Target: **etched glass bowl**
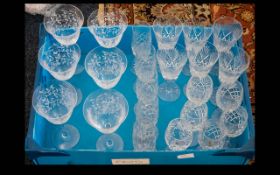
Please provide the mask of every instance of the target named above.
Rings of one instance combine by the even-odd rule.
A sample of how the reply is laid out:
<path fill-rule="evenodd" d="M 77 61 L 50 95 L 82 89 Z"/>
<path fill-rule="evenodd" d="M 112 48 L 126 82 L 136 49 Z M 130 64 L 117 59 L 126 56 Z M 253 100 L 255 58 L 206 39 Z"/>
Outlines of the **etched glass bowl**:
<path fill-rule="evenodd" d="M 126 99 L 121 93 L 117 91 L 112 89 L 108 90 L 101 90 L 101 89 L 89 94 L 84 103 L 83 108 L 83 113 L 84 117 L 88 123 L 90 125 L 95 128 L 100 132 L 104 134 L 110 134 L 116 131 L 124 121 L 128 115 L 129 107 L 128 103 Z"/>
<path fill-rule="evenodd" d="M 70 83 L 63 81 L 59 81 L 54 79 L 37 86 L 33 94 L 32 101 L 32 105 L 36 112 L 43 117 L 53 124 L 62 124 L 68 121 L 71 116 L 74 109 L 77 103 L 78 97 L 76 90 Z"/>
<path fill-rule="evenodd" d="M 116 48 L 104 48 L 99 46 L 91 50 L 87 55 L 85 59 L 85 69 L 86 71 L 92 78 L 98 86 L 104 89 L 108 89 L 112 88 L 117 85 L 117 84 L 121 78 L 127 67 L 127 60 L 126 56 L 123 51 L 115 47 Z"/>

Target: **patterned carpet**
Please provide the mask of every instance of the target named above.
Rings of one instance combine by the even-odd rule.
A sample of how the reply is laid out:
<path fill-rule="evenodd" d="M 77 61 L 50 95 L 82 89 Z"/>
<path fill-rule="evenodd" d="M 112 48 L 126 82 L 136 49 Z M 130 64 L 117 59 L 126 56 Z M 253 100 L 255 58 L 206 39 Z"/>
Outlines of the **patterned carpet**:
<path fill-rule="evenodd" d="M 253 114 L 255 117 L 255 5 L 253 4 L 192 4 L 188 3 L 176 4 L 142 4 L 138 3 L 134 4 L 99 4 L 99 10 L 109 12 L 107 11 L 111 11 L 115 8 L 120 9 L 126 13 L 128 20 L 129 24 L 139 24 L 140 22 L 144 22 L 151 25 L 157 16 L 166 15 L 166 14 L 176 16 L 182 20 L 190 18 L 198 18 L 203 19 L 205 25 L 210 25 L 219 17 L 224 15 L 227 16 L 232 16 L 242 23 L 243 27 L 243 46 L 250 56 L 251 61 L 250 66 L 247 72 L 249 83 L 250 95 Z"/>

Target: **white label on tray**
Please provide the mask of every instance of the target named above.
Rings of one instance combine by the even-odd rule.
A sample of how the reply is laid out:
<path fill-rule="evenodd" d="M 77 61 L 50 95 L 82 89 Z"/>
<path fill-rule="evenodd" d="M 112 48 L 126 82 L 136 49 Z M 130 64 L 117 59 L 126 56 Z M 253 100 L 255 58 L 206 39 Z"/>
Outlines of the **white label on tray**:
<path fill-rule="evenodd" d="M 137 164 L 144 165 L 142 164 L 148 165 L 150 164 L 150 160 L 148 159 L 112 159 L 112 164 L 115 165 L 134 165 L 132 164 L 137 165 Z"/>
<path fill-rule="evenodd" d="M 186 154 L 178 155 L 177 158 L 179 159 L 192 158 L 194 158 L 194 153 L 188 153 L 190 154 Z"/>

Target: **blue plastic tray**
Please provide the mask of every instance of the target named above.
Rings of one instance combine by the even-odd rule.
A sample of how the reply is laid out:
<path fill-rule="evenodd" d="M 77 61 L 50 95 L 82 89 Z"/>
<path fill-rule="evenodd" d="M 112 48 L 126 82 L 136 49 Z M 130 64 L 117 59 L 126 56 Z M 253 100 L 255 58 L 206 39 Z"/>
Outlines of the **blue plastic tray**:
<path fill-rule="evenodd" d="M 121 41 L 117 47 L 124 51 L 127 56 L 128 62 L 128 66 L 120 81 L 114 88 L 125 96 L 129 104 L 129 113 L 125 121 L 115 133 L 121 136 L 124 142 L 124 151 L 116 152 L 101 152 L 96 150 L 96 141 L 102 134 L 88 124 L 83 117 L 82 108 L 85 98 L 92 92 L 99 88 L 85 71 L 72 77 L 68 82 L 81 90 L 83 97 L 81 102 L 75 109 L 70 119 L 67 123 L 75 126 L 80 131 L 80 139 L 78 144 L 70 150 L 57 150 L 50 142 L 53 132 L 57 126 L 50 123 L 45 119 L 37 114 L 32 107 L 30 115 L 29 129 L 26 138 L 25 149 L 30 159 L 36 164 L 120 164 L 125 163 L 172 164 L 246 164 L 250 158 L 254 155 L 254 128 L 250 101 L 249 96 L 247 75 L 244 73 L 239 80 L 243 85 L 244 89 L 244 98 L 242 106 L 246 107 L 249 115 L 248 126 L 242 135 L 230 141 L 236 147 L 227 150 L 209 151 L 200 151 L 193 149 L 189 149 L 185 151 L 173 152 L 167 150 L 167 146 L 164 140 L 164 136 L 165 130 L 169 122 L 174 118 L 179 117 L 182 108 L 187 99 L 183 92 L 183 87 L 191 77 L 185 76 L 182 72 L 176 82 L 181 87 L 181 94 L 178 100 L 174 102 L 166 102 L 159 99 L 159 118 L 157 126 L 159 130 L 159 135 L 157 141 L 157 151 L 153 152 L 133 152 L 132 135 L 133 124 L 135 121 L 134 106 L 137 101 L 136 95 L 133 90 L 133 86 L 136 81 L 136 77 L 131 71 L 134 60 L 131 48 L 132 27 L 128 26 Z M 85 57 L 90 50 L 99 46 L 95 39 L 85 26 L 81 31 L 80 37 L 78 43 L 82 51 L 82 55 L 79 64 L 83 65 Z M 37 68 L 34 89 L 40 84 L 53 77 L 37 63 Z M 39 42 L 40 46 L 46 42 L 53 42 L 52 36 L 47 33 L 41 24 Z M 216 108 L 210 101 L 207 103 L 209 110 L 209 117 Z M 214 85 L 218 83 L 218 77 L 211 75 Z M 184 45 L 183 32 L 179 39 L 178 43 Z M 152 38 L 154 46 L 158 47 L 153 33 Z M 160 73 L 158 84 L 164 81 Z M 242 43 L 240 39 L 239 44 Z"/>

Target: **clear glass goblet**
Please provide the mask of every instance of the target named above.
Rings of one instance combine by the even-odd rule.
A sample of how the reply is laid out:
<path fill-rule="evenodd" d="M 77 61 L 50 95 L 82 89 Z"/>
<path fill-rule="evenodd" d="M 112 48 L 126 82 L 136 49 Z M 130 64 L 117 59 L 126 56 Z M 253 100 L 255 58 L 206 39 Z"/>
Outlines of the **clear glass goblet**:
<path fill-rule="evenodd" d="M 248 54 L 244 49 L 237 46 L 233 46 L 229 51 L 225 52 L 220 52 L 219 57 L 219 78 L 220 82 L 230 84 L 235 82 L 240 76 L 240 75 L 248 69 L 250 62 L 250 58 Z"/>
<path fill-rule="evenodd" d="M 151 27 L 147 24 L 143 22 L 142 21 L 140 25 L 136 25 L 132 27 L 132 40 L 131 45 L 132 51 L 134 55 L 136 58 L 145 59 L 150 53 L 153 46 L 152 47 L 152 42 Z"/>
<path fill-rule="evenodd" d="M 193 103 L 197 105 L 201 105 L 207 102 L 210 98 L 212 94 L 213 88 L 213 83 L 212 78 L 208 75 L 205 77 L 198 77 L 192 76 L 187 83 L 187 84 L 185 87 L 185 93 L 188 99 Z"/>
<path fill-rule="evenodd" d="M 248 122 L 248 115 L 247 110 L 243 107 L 241 106 L 235 110 L 231 112 L 223 112 L 220 120 L 222 129 L 224 130 L 226 135 L 229 137 L 235 137 L 239 136 L 243 133 L 247 126 Z"/>
<path fill-rule="evenodd" d="M 184 119 L 180 118 L 176 118 L 172 120 L 169 123 L 165 132 L 165 141 L 168 146 L 170 150 L 175 151 L 180 151 L 185 150 L 191 145 L 193 138 L 193 134 L 190 128 L 188 121 Z"/>
<path fill-rule="evenodd" d="M 241 104 L 243 99 L 243 88 L 242 84 L 238 81 L 234 82 L 236 83 L 230 84 L 221 84 L 218 89 L 216 95 L 216 102 L 218 107 L 224 111 L 233 111 L 237 109 Z"/>
<path fill-rule="evenodd" d="M 178 85 L 175 82 L 181 72 L 183 67 L 186 63 L 188 58 L 184 47 L 178 44 L 175 49 L 162 50 L 158 50 L 156 55 L 161 74 L 166 81 L 159 85 L 159 96 L 162 100 L 167 101 L 174 101 L 178 99 L 180 95 L 180 89 Z"/>
<path fill-rule="evenodd" d="M 53 124 L 59 125 L 67 122 L 71 116 L 74 109 L 77 103 L 78 97 L 76 90 L 70 83 L 63 81 L 59 81 L 54 79 L 38 86 L 35 90 L 33 94 L 32 101 L 32 105 L 35 110 L 38 114 L 46 119 Z"/>
<path fill-rule="evenodd" d="M 203 150 L 214 150 L 221 149 L 224 147 L 225 141 L 225 134 L 218 121 L 209 119 L 204 125 L 202 130 L 200 132 L 199 130 L 198 142 L 200 146 Z"/>
<path fill-rule="evenodd" d="M 121 93 L 117 91 L 112 89 L 108 90 L 101 90 L 101 89 L 89 94 L 84 103 L 83 108 L 83 114 L 88 124 L 95 128 L 100 132 L 104 134 L 110 134 L 116 131 L 124 121 L 128 115 L 129 107 L 128 103 L 126 99 Z"/>
<path fill-rule="evenodd" d="M 200 50 L 196 52 L 193 50 L 189 51 L 188 53 L 189 61 L 190 71 L 193 77 L 194 76 L 203 77 L 207 76 L 210 71 L 218 59 L 218 52 L 215 46 L 209 42 L 206 42 L 204 46 Z"/>
<path fill-rule="evenodd" d="M 199 18 L 195 19 L 187 19 L 182 22 L 184 23 L 183 30 L 185 40 L 186 48 L 186 49 L 188 52 L 192 50 L 196 53 L 203 47 L 213 33 L 212 27 L 202 25 L 202 18 Z"/>
<path fill-rule="evenodd" d="M 208 108 L 206 103 L 205 105 L 205 103 L 199 106 L 195 104 L 190 101 L 187 101 L 184 105 L 182 109 L 181 110 L 180 114 L 180 118 L 184 119 L 188 121 L 190 125 L 188 126 L 190 127 L 192 131 L 196 131 L 201 130 L 203 125 L 207 120 L 208 112 Z"/>
<path fill-rule="evenodd" d="M 95 38 L 99 45 L 103 47 L 108 48 L 116 47 L 120 42 L 126 29 L 128 24 L 128 20 L 125 14 L 121 11 L 117 9 L 113 9 L 115 10 L 109 12 L 102 10 L 95 10 L 91 13 L 89 17 L 88 16 L 87 25 L 89 30 Z"/>
<path fill-rule="evenodd" d="M 99 46 L 91 50 L 87 55 L 85 59 L 85 69 L 86 71 L 92 78 L 98 86 L 104 89 L 108 89 L 112 88 L 117 85 L 117 84 L 121 78 L 127 67 L 127 60 L 126 56 L 123 51 L 115 47 L 116 48 L 104 48 Z"/>
<path fill-rule="evenodd" d="M 80 35 L 80 30 L 82 26 L 84 21 L 84 17 L 81 11 L 76 7 L 72 5 L 68 4 L 59 4 L 54 6 L 49 10 L 47 10 L 44 16 L 44 21 L 43 23 L 45 28 L 47 32 L 51 34 L 60 44 L 65 45 L 72 45 L 76 43 Z"/>
<path fill-rule="evenodd" d="M 38 58 L 40 65 L 45 69 L 55 78 L 62 81 L 65 80 L 72 78 L 75 73 L 77 66 L 81 56 L 81 51 L 80 47 L 76 44 L 68 46 L 61 45 L 58 43 L 53 43 L 49 45 L 45 44 L 41 47 L 39 51 Z"/>
<path fill-rule="evenodd" d="M 232 17 L 226 16 L 222 16 L 220 17 L 214 21 L 213 28 L 214 44 L 219 52 L 226 51 L 230 49 L 241 37 L 243 32 L 241 23 L 234 18 Z"/>
<path fill-rule="evenodd" d="M 153 23 L 153 30 L 155 34 L 158 46 L 158 47 L 160 50 L 167 49 L 174 49 L 177 42 L 182 31 L 182 24 L 179 18 L 178 18 L 174 16 L 160 16 L 156 18 Z"/>

